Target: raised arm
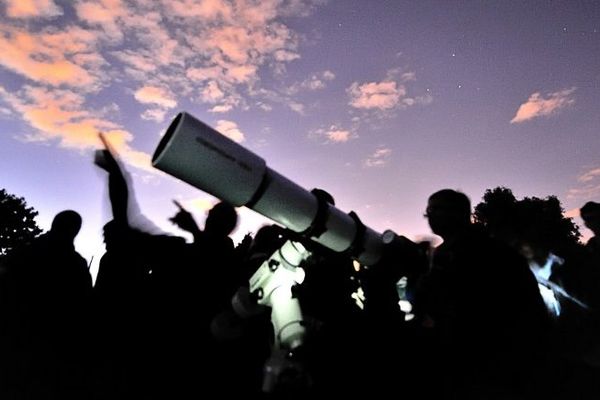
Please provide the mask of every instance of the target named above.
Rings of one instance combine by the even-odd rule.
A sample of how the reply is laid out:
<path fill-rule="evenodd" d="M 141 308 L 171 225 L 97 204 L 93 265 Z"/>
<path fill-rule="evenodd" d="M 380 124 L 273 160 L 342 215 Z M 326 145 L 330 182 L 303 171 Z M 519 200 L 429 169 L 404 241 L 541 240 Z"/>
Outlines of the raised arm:
<path fill-rule="evenodd" d="M 108 172 L 108 180 L 109 196 L 114 220 L 120 223 L 129 224 L 128 215 L 127 213 L 129 192 L 127 182 L 122 169 L 117 159 L 115 151 L 102 133 L 99 133 L 99 137 L 106 149 L 96 151 L 94 163 L 98 166 Z"/>
<path fill-rule="evenodd" d="M 179 210 L 177 214 L 173 217 L 169 219 L 172 223 L 176 225 L 181 229 L 191 233 L 194 237 L 195 242 L 201 233 L 201 231 L 193 217 L 187 210 L 185 210 L 181 204 L 175 200 L 172 201 L 177 206 Z"/>

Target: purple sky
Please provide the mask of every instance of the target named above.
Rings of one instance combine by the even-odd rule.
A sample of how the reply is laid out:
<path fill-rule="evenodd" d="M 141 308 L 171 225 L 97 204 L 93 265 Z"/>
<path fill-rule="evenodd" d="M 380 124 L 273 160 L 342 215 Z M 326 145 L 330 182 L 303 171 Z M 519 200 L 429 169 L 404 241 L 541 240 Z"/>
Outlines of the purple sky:
<path fill-rule="evenodd" d="M 588 200 L 600 201 L 600 3 L 596 1 L 515 2 L 450 1 L 198 0 L 67 1 L 55 0 L 3 0 L 0 4 L 0 187 L 23 197 L 40 212 L 38 223 L 45 229 L 56 212 L 69 208 L 81 212 L 85 225 L 76 243 L 83 256 L 98 260 L 103 252 L 101 226 L 110 219 L 104 174 L 92 164 L 93 150 L 99 147 L 96 132 L 104 131 L 126 161 L 142 212 L 159 227 L 179 234 L 166 220 L 177 211 L 171 200 L 176 198 L 202 221 L 206 210 L 215 199 L 175 179 L 152 170 L 149 159 L 171 119 L 183 109 L 265 158 L 269 166 L 308 189 L 319 187 L 332 193 L 340 210 L 355 210 L 366 224 L 379 231 L 389 228 L 415 239 L 430 232 L 422 215 L 428 195 L 445 186 L 465 191 L 476 205 L 486 189 L 502 185 L 512 189 L 517 197 L 558 195 L 569 216 Z M 252 212 L 240 209 L 242 221 L 236 238 L 264 222 Z"/>

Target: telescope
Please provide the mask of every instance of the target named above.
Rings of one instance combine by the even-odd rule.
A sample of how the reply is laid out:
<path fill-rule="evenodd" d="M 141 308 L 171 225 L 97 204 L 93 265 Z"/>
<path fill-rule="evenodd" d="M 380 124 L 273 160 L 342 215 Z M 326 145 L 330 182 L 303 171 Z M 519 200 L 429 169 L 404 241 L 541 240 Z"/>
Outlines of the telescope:
<path fill-rule="evenodd" d="M 264 159 L 213 129 L 186 112 L 181 112 L 173 120 L 159 144 L 152 158 L 153 166 L 237 207 L 245 206 L 297 233 L 314 241 L 335 252 L 346 253 L 362 265 L 371 266 L 380 261 L 384 245 L 393 241 L 397 234 L 387 230 L 383 235 L 364 225 L 354 212 L 345 213 L 329 203 L 319 190 L 308 191 L 267 166 Z"/>
<path fill-rule="evenodd" d="M 153 166 L 237 207 L 245 206 L 282 225 L 303 238 L 307 238 L 337 253 L 344 254 L 365 266 L 371 266 L 380 263 L 387 248 L 395 248 L 408 240 L 388 230 L 383 235 L 364 225 L 354 212 L 345 213 L 334 206 L 331 196 L 319 188 L 308 191 L 267 166 L 264 159 L 226 137 L 186 112 L 180 112 L 171 123 L 152 157 Z M 274 328 L 275 340 L 273 353 L 265 368 L 264 391 L 270 392 L 282 369 L 295 369 L 293 358 L 294 351 L 302 346 L 306 330 L 299 301 L 293 293 L 293 287 L 302 283 L 305 276 L 300 264 L 311 254 L 302 244 L 294 240 L 288 240 L 259 267 L 249 281 L 249 291 L 252 295 L 234 297 L 231 304 L 239 317 L 248 314 L 253 305 L 244 300 L 253 299 L 257 303 L 271 308 L 271 322 Z M 213 334 L 219 330 L 211 326 Z"/>

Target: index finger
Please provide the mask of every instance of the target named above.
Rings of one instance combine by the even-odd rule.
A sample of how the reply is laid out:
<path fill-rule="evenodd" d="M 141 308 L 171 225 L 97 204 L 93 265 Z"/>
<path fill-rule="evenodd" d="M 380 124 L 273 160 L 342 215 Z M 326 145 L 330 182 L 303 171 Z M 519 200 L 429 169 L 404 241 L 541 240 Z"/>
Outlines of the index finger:
<path fill-rule="evenodd" d="M 113 158 L 116 158 L 116 151 L 107 139 L 105 134 L 102 132 L 98 132 L 98 135 L 101 141 L 106 149 L 110 154 Z"/>
<path fill-rule="evenodd" d="M 178 207 L 180 211 L 186 211 L 184 207 L 175 199 L 172 200 L 174 204 Z"/>

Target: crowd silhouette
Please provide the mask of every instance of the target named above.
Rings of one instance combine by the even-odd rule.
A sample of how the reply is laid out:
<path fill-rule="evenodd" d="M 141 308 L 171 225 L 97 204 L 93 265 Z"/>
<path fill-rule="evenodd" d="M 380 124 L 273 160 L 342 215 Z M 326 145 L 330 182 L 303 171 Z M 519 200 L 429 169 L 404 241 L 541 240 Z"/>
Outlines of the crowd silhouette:
<path fill-rule="evenodd" d="M 437 248 L 402 237 L 397 248 L 375 266 L 360 266 L 345 254 L 334 252 L 276 225 L 266 226 L 236 246 L 229 236 L 236 227 L 238 216 L 234 207 L 221 201 L 209 211 L 202 230 L 181 204 L 170 222 L 193 236 L 193 240 L 140 229 L 127 174 L 110 146 L 96 153 L 95 164 L 106 173 L 113 218 L 104 225 L 105 247 L 94 286 L 85 260 L 72 245 L 83 219 L 75 210 L 58 212 L 49 231 L 12 249 L 0 262 L 0 399 L 190 399 L 215 393 L 226 399 L 236 394 L 270 399 L 333 395 L 354 398 L 376 398 L 393 395 L 422 399 L 600 399 L 600 203 L 588 202 L 580 208 L 581 218 L 595 235 L 583 246 L 570 219 L 564 217 L 556 197 L 516 199 L 507 187 L 487 191 L 474 213 L 467 195 L 447 188 L 430 195 L 425 214 L 432 231 L 444 240 Z M 303 243 L 312 255 L 302 264 L 307 278 L 293 290 L 305 313 L 306 340 L 300 348 L 278 360 L 273 348 L 275 340 L 268 308 L 261 306 L 241 317 L 231 300 L 249 294 L 249 278 L 287 239 Z M 400 299 L 412 303 L 410 316 L 398 306 Z M 402 278 L 408 283 L 400 291 L 398 283 Z"/>

